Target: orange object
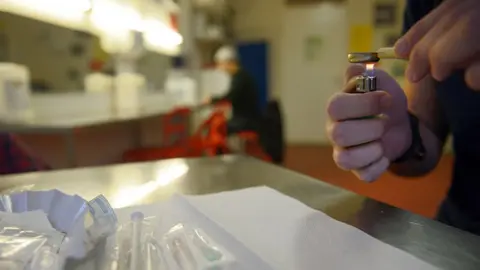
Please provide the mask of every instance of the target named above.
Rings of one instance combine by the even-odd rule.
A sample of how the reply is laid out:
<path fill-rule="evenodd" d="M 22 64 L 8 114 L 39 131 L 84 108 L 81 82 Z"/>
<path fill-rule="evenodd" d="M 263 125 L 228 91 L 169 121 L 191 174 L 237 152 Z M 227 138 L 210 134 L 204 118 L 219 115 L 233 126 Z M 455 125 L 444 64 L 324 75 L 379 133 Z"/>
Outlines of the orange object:
<path fill-rule="evenodd" d="M 167 144 L 163 147 L 148 147 L 130 150 L 125 152 L 123 156 L 123 161 L 128 162 L 150 161 L 155 160 L 182 157 L 197 157 L 205 155 L 214 156 L 220 151 L 223 153 L 229 153 L 226 142 L 227 132 L 225 112 L 221 109 L 215 110 L 209 118 L 201 124 L 193 136 L 188 137 L 189 123 L 189 119 L 191 115 L 191 110 L 184 108 L 177 108 L 162 118 L 162 135 Z"/>
<path fill-rule="evenodd" d="M 170 14 L 169 16 L 170 20 L 170 24 L 173 29 L 177 31 L 179 30 L 178 19 L 178 18 L 177 14 Z"/>
<path fill-rule="evenodd" d="M 160 147 L 147 147 L 129 150 L 123 154 L 123 161 L 128 162 L 150 161 L 155 160 L 179 157 L 187 157 L 200 156 L 201 152 L 189 149 L 188 147 L 184 147 L 189 139 L 189 121 L 191 113 L 191 110 L 187 108 L 177 108 L 163 117 L 162 120 L 162 139 L 167 145 Z"/>
<path fill-rule="evenodd" d="M 191 114 L 191 110 L 187 108 L 177 108 L 163 117 L 162 120 L 162 141 L 166 142 L 166 146 L 176 146 L 180 145 L 184 143 L 188 140 L 189 132 L 189 121 Z"/>
<path fill-rule="evenodd" d="M 90 70 L 94 72 L 98 72 L 102 71 L 102 70 L 104 66 L 104 62 L 100 60 L 96 59 L 92 59 L 89 64 Z"/>
<path fill-rule="evenodd" d="M 184 136 L 188 131 L 188 120 L 191 114 L 191 110 L 184 108 L 179 108 L 174 110 L 162 119 L 163 125 L 163 138 L 169 143 L 164 147 L 156 147 L 136 149 L 125 152 L 122 159 L 127 162 L 144 161 L 173 158 L 184 157 L 214 156 L 220 153 L 225 154 L 230 152 L 227 143 L 227 120 L 225 110 L 231 106 L 228 102 L 220 102 L 215 105 L 215 109 L 207 120 L 205 120 L 191 137 Z M 237 135 L 246 142 L 246 154 L 259 158 L 266 161 L 272 160 L 266 155 L 258 141 L 258 135 L 254 132 L 241 132 Z"/>
<path fill-rule="evenodd" d="M 219 151 L 223 153 L 228 152 L 227 141 L 227 120 L 223 111 L 219 110 L 213 112 L 211 117 L 206 121 L 202 129 L 206 129 L 206 135 L 204 141 L 204 145 L 205 151 L 207 155 L 212 156 L 216 155 Z"/>

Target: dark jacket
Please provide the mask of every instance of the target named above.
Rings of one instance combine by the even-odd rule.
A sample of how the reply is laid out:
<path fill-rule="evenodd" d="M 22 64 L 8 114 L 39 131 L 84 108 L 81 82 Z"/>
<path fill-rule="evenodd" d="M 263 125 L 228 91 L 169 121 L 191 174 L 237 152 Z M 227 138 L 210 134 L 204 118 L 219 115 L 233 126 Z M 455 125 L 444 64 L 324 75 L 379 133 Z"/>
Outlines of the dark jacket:
<path fill-rule="evenodd" d="M 239 118 L 257 121 L 261 116 L 261 112 L 260 110 L 258 92 L 255 83 L 254 79 L 245 71 L 242 69 L 240 69 L 233 75 L 229 90 L 225 96 L 219 97 L 213 99 L 213 102 L 223 101 L 229 101 L 232 106 L 232 119 Z"/>

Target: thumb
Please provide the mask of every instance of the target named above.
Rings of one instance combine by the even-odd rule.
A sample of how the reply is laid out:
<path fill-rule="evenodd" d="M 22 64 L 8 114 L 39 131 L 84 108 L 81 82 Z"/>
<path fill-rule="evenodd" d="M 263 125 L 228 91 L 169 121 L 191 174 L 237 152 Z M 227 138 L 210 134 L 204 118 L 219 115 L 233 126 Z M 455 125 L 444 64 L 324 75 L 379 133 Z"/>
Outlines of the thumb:
<path fill-rule="evenodd" d="M 381 69 L 375 69 L 375 73 L 377 86 L 377 92 L 382 92 L 388 96 L 389 96 L 390 104 L 387 110 L 383 111 L 388 115 L 394 118 L 407 110 L 407 99 L 405 94 L 402 88 L 393 77 L 383 70 Z M 348 89 L 354 89 L 355 80 L 353 80 L 354 76 L 357 76 L 363 73 L 362 71 L 364 70 L 363 66 L 358 67 L 358 65 L 352 65 L 347 71 L 347 76 L 351 76 L 350 82 L 345 86 L 344 92 L 350 93 L 351 91 Z M 371 93 L 365 93 L 368 94 L 373 94 Z"/>
<path fill-rule="evenodd" d="M 345 81 L 344 81 L 346 84 L 352 80 L 354 78 L 364 73 L 365 71 L 365 66 L 361 64 L 350 64 L 345 73 Z"/>

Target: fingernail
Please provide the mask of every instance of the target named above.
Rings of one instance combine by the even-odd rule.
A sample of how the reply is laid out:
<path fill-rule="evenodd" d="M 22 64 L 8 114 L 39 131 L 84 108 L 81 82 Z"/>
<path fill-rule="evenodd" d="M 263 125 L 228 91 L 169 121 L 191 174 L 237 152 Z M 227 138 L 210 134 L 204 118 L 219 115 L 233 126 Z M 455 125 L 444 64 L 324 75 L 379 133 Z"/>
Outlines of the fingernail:
<path fill-rule="evenodd" d="M 438 68 L 433 69 L 432 72 L 432 76 L 435 80 L 440 81 L 442 81 L 447 78 L 449 73 L 448 69 L 442 68 L 436 67 Z"/>
<path fill-rule="evenodd" d="M 395 47 L 395 53 L 400 56 L 404 57 L 408 56 L 409 51 L 409 47 L 408 43 L 405 39 L 401 38 L 396 43 L 394 47 Z"/>

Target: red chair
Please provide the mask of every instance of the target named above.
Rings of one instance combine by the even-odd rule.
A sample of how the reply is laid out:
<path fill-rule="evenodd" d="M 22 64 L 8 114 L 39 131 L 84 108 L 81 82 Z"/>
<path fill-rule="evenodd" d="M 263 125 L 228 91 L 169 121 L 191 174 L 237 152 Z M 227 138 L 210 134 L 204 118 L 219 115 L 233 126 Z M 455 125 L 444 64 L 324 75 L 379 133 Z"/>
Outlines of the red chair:
<path fill-rule="evenodd" d="M 213 112 L 210 118 L 204 123 L 199 130 L 199 132 L 206 132 L 206 135 L 203 140 L 203 148 L 207 156 L 214 156 L 220 153 L 228 153 L 229 151 L 227 144 L 227 120 L 225 114 L 222 110 L 218 110 Z"/>
<path fill-rule="evenodd" d="M 257 133 L 252 131 L 243 131 L 236 134 L 242 141 L 242 147 L 245 154 L 255 157 L 268 162 L 271 162 L 271 158 L 266 154 L 261 145 L 259 141 L 259 137 Z"/>
<path fill-rule="evenodd" d="M 191 113 L 191 110 L 187 108 L 177 108 L 172 111 L 166 115 L 162 119 L 162 140 L 164 141 L 166 146 L 171 146 L 180 145 L 184 143 L 188 140 L 189 134 L 189 129 Z"/>
<path fill-rule="evenodd" d="M 207 135 L 205 148 L 207 155 L 213 156 L 218 154 L 219 152 L 224 154 L 232 152 L 228 149 L 227 139 L 228 136 L 227 131 L 227 119 L 225 113 L 226 109 L 230 109 L 232 105 L 228 102 L 220 102 L 216 104 L 216 110 L 212 115 L 210 119 L 204 124 L 208 126 L 210 133 Z M 257 133 L 252 131 L 245 131 L 235 134 L 241 139 L 243 147 L 243 152 L 248 155 L 258 158 L 265 161 L 270 162 L 271 158 L 265 152 L 259 141 L 259 137 Z"/>
<path fill-rule="evenodd" d="M 229 153 L 226 142 L 227 134 L 226 119 L 224 111 L 220 109 L 216 109 L 208 119 L 202 123 L 193 136 L 188 137 L 188 121 L 178 121 L 182 119 L 189 119 L 191 111 L 183 108 L 174 110 L 163 118 L 163 139 L 167 141 L 167 145 L 163 147 L 152 147 L 136 149 L 125 152 L 123 156 L 123 161 L 128 162 L 149 161 L 163 159 L 182 157 L 197 157 L 205 155 L 214 156 L 220 151 L 223 153 Z"/>
<path fill-rule="evenodd" d="M 162 118 L 162 140 L 166 141 L 165 146 L 159 147 L 147 147 L 130 150 L 125 152 L 122 158 L 124 162 L 131 162 L 148 161 L 171 158 L 180 157 L 198 156 L 202 154 L 197 151 L 184 149 L 183 146 L 186 145 L 189 139 L 189 127 L 190 123 L 189 121 L 191 114 L 191 110 L 187 108 L 176 108 Z"/>

